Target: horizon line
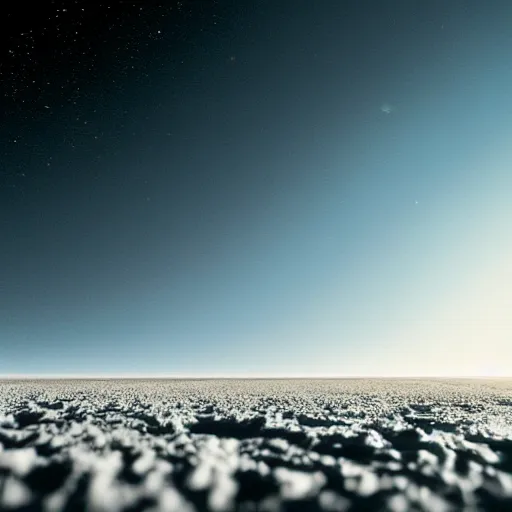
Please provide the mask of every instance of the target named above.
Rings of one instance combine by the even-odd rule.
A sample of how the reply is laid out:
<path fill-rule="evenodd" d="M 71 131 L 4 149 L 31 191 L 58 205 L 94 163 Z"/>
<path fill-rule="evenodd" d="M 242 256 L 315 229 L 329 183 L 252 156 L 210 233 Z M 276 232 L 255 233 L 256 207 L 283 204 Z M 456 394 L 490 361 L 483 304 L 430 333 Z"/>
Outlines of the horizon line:
<path fill-rule="evenodd" d="M 250 375 L 223 374 L 219 375 L 193 374 L 185 374 L 181 375 L 171 374 L 0 374 L 0 380 L 300 380 L 333 380 L 356 379 L 512 379 L 512 375 L 479 375 L 463 374 L 455 375 L 444 374 L 416 375 L 408 374 L 404 375 L 390 374 L 368 374 L 322 375 L 314 374 L 294 375 L 288 374 L 278 375 L 264 375 L 260 374 Z"/>

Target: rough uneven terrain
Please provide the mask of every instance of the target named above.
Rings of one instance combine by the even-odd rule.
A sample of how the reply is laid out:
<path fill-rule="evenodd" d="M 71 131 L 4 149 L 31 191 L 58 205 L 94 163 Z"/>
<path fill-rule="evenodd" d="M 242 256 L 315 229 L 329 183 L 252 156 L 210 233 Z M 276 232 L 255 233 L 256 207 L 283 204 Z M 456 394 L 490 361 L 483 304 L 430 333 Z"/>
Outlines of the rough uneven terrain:
<path fill-rule="evenodd" d="M 145 510 L 158 511 L 331 511 L 360 510 L 393 511 L 512 510 L 512 380 L 346 380 L 82 380 L 0 381 L 0 510 L 89 511 Z"/>

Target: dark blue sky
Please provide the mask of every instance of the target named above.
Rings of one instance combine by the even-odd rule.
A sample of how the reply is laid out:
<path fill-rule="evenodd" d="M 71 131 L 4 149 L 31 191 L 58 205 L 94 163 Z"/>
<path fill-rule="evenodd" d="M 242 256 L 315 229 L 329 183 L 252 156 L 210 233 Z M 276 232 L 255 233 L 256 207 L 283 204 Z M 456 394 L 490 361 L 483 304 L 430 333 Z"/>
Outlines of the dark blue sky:
<path fill-rule="evenodd" d="M 0 374 L 167 375 L 474 375 L 510 373 L 511 341 L 512 235 L 512 144 L 512 4 L 507 1 L 276 1 L 232 2 L 115 3 L 53 2 L 29 12 L 6 11 L 0 72 Z"/>

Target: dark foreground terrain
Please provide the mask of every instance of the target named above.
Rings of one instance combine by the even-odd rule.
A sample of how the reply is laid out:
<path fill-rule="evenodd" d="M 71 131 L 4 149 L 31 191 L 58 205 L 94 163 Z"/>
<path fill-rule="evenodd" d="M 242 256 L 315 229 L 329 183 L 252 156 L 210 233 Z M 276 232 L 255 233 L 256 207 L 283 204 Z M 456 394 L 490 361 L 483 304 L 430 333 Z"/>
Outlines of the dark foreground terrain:
<path fill-rule="evenodd" d="M 152 380 L 0 381 L 0 510 L 91 511 L 319 511 L 372 510 L 388 511 L 512 510 L 512 380 L 397 380 Z"/>

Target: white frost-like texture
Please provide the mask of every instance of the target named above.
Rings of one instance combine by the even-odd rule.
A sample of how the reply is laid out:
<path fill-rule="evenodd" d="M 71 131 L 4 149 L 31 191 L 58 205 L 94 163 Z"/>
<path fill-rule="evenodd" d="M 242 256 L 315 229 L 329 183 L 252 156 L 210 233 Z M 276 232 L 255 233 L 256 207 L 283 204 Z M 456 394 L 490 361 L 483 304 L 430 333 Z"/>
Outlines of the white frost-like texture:
<path fill-rule="evenodd" d="M 512 381 L 504 380 L 344 380 L 111 380 L 0 381 L 0 510 L 53 512 L 81 510 L 96 512 L 148 510 L 152 512 L 295 511 L 459 511 L 512 510 Z"/>

